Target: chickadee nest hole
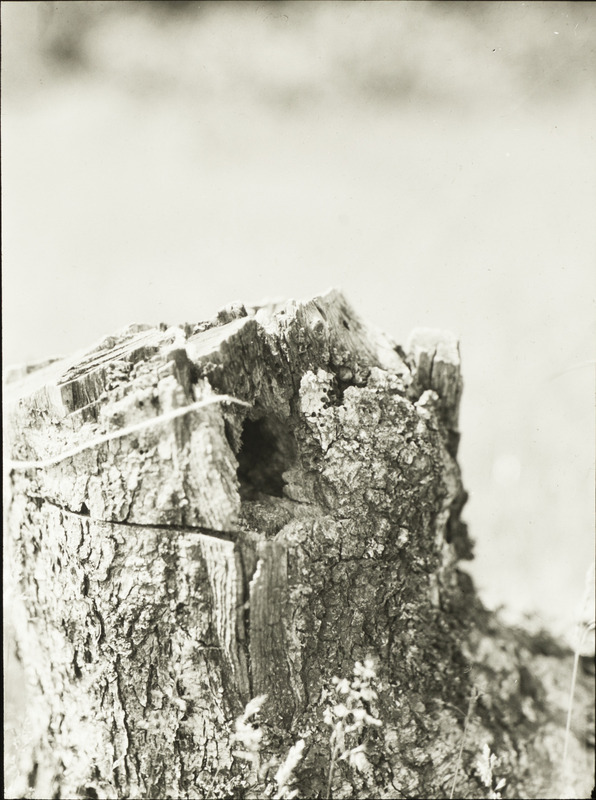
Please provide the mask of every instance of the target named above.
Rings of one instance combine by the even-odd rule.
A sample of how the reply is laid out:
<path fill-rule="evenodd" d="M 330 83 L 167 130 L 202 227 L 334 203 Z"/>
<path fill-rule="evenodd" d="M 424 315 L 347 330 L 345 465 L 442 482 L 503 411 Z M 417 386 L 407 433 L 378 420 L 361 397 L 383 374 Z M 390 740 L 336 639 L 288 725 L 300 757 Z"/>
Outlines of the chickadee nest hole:
<path fill-rule="evenodd" d="M 262 495 L 282 497 L 285 483 L 282 474 L 294 464 L 296 453 L 296 447 L 292 433 L 284 421 L 274 416 L 265 416 L 255 420 L 247 419 L 243 426 L 240 451 L 237 455 L 239 465 L 237 474 L 240 485 L 240 493 L 243 500 L 256 500 Z"/>

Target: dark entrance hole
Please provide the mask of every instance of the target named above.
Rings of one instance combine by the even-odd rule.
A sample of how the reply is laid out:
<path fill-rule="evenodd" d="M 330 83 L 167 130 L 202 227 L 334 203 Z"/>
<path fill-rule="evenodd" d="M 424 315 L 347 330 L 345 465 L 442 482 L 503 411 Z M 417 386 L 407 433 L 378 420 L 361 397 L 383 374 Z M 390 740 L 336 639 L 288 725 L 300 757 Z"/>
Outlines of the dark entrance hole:
<path fill-rule="evenodd" d="M 277 497 L 283 497 L 284 482 L 282 475 L 294 462 L 296 455 L 295 441 L 291 432 L 283 421 L 276 417 L 271 416 L 253 420 L 247 419 L 244 424 L 241 439 L 241 447 L 237 457 L 239 465 L 237 473 L 240 484 L 240 495 L 243 500 L 256 500 L 261 494 Z"/>

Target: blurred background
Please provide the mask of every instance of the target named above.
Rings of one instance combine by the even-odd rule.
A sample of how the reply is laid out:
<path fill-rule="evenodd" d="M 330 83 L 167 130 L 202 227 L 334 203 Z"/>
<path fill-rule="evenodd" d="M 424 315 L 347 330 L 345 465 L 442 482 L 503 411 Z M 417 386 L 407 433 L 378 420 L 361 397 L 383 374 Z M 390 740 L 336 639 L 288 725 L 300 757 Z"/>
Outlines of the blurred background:
<path fill-rule="evenodd" d="M 231 300 L 257 301 L 267 297 L 305 298 L 340 285 L 356 309 L 403 344 L 413 326 L 449 328 L 460 336 L 465 384 L 461 418 L 461 463 L 470 498 L 465 515 L 476 543 L 476 560 L 469 567 L 487 605 L 505 604 L 514 613 L 536 612 L 549 627 L 568 632 L 576 618 L 588 565 L 593 562 L 596 203 L 596 5 L 591 2 L 179 2 L 2 2 L 3 339 L 5 364 L 70 353 L 132 321 L 200 321 Z"/>

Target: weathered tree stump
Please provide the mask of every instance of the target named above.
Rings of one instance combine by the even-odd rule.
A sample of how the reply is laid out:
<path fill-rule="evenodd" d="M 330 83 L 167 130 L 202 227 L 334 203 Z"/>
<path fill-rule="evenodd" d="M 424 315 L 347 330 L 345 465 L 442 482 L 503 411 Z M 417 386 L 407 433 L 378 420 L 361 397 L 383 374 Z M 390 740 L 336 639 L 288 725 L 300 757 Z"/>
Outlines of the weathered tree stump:
<path fill-rule="evenodd" d="M 293 784 L 301 797 L 487 797 L 504 778 L 506 797 L 559 797 L 565 721 L 573 656 L 546 635 L 508 629 L 482 607 L 458 561 L 471 557 L 471 543 L 460 515 L 466 499 L 457 461 L 459 403 L 462 386 L 457 342 L 451 335 L 419 330 L 404 350 L 360 320 L 339 292 L 333 291 L 311 301 L 250 308 L 234 303 L 209 322 L 177 328 L 133 326 L 73 360 L 50 363 L 10 384 L 5 415 L 9 453 L 8 556 L 22 613 L 16 622 L 19 653 L 36 688 L 35 735 L 25 757 L 27 784 L 21 791 L 31 797 L 189 798 L 258 796 L 271 788 L 275 766 L 299 738 L 306 742 Z M 329 706 L 338 706 L 332 676 L 351 678 L 355 663 L 367 661 L 377 672 L 376 692 L 362 697 L 360 719 L 378 718 L 382 724 L 360 725 L 330 754 Z M 232 727 L 248 700 L 266 694 L 261 711 L 261 769 L 241 758 Z M 568 746 L 571 781 L 585 793 L 594 769 L 577 713 Z M 486 743 L 499 760 L 488 780 L 476 766 Z M 578 685 L 576 702 L 589 704 L 589 686 Z M 360 746 L 357 757 L 340 759 L 341 751 Z"/>

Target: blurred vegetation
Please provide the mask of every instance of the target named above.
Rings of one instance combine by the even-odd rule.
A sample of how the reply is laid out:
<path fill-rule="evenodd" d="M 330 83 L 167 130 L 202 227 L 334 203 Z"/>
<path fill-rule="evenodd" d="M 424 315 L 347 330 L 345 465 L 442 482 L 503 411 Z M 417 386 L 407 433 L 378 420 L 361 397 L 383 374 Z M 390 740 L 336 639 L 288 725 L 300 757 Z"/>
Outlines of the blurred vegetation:
<path fill-rule="evenodd" d="M 4 68 L 5 91 L 35 88 L 26 76 L 32 73 L 31 54 L 36 52 L 50 80 L 82 72 L 117 81 L 138 92 L 181 86 L 206 91 L 230 91 L 277 103 L 298 103 L 315 99 L 328 100 L 338 94 L 364 96 L 368 102 L 425 102 L 454 104 L 458 109 L 477 102 L 488 79 L 494 92 L 507 91 L 513 83 L 524 93 L 549 99 L 596 82 L 596 18 L 594 3 L 550 2 L 515 3 L 422 1 L 364 2 L 273 0 L 258 2 L 163 0 L 110 2 L 78 0 L 74 2 L 28 2 L 37 19 L 33 26 L 20 11 L 21 29 L 16 34 L 13 24 L 3 46 L 21 48 L 22 59 L 12 54 Z M 19 3 L 4 3 L 3 14 L 8 18 Z"/>

